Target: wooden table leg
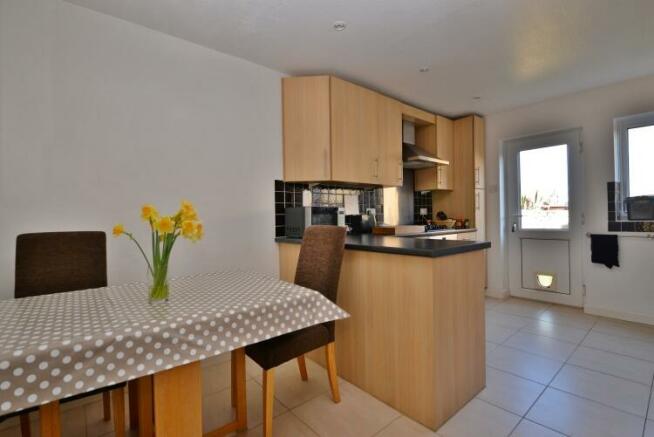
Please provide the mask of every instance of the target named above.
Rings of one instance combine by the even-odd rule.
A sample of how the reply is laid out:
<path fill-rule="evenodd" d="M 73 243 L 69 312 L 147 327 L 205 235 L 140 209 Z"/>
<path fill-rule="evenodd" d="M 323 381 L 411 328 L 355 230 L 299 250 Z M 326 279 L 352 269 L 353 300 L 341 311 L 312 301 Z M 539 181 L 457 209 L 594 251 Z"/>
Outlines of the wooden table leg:
<path fill-rule="evenodd" d="M 59 406 L 59 401 L 54 401 L 39 407 L 40 417 L 40 437 L 61 437 L 60 411 Z"/>
<path fill-rule="evenodd" d="M 181 437 L 202 436 L 202 400 L 201 367 L 199 361 L 154 374 L 154 403 L 155 433 L 157 437 Z"/>
<path fill-rule="evenodd" d="M 136 384 L 137 390 L 138 408 L 138 423 L 139 437 L 154 437 L 154 430 L 153 426 L 154 422 L 153 399 L 153 376 L 146 376 L 138 379 Z"/>
<path fill-rule="evenodd" d="M 121 386 L 111 391 L 111 403 L 113 411 L 114 437 L 125 437 L 125 416 L 124 412 L 125 408 L 125 398 L 124 387 Z"/>
<path fill-rule="evenodd" d="M 134 430 L 138 429 L 138 380 L 133 380 L 128 382 L 129 423 L 130 429 Z"/>
<path fill-rule="evenodd" d="M 236 414 L 235 420 L 217 429 L 205 433 L 203 437 L 222 437 L 234 432 L 247 429 L 247 409 L 246 386 L 245 355 L 245 349 L 242 348 L 232 351 L 231 355 L 232 365 L 232 402 L 235 406 Z"/>

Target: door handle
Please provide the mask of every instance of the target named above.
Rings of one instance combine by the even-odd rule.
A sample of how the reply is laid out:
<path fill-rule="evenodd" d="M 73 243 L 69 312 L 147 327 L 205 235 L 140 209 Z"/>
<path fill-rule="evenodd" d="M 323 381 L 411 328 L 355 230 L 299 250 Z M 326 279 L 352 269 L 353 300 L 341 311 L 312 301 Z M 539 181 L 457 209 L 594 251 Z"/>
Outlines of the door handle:
<path fill-rule="evenodd" d="M 517 230 L 517 223 L 512 223 L 511 232 L 516 232 Z"/>

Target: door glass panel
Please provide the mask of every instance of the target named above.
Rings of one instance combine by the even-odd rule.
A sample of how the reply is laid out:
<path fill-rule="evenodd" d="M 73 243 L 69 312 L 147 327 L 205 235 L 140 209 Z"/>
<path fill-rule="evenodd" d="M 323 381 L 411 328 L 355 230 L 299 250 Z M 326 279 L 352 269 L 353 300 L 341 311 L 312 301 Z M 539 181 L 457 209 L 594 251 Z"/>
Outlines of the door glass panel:
<path fill-rule="evenodd" d="M 629 196 L 654 195 L 654 176 L 652 176 L 652 162 L 654 162 L 654 126 L 645 126 L 643 127 L 628 129 L 629 183 Z"/>
<path fill-rule="evenodd" d="M 564 144 L 522 151 L 519 154 L 519 179 L 520 189 L 521 229 L 567 230 L 569 226 L 568 177 L 568 146 Z"/>

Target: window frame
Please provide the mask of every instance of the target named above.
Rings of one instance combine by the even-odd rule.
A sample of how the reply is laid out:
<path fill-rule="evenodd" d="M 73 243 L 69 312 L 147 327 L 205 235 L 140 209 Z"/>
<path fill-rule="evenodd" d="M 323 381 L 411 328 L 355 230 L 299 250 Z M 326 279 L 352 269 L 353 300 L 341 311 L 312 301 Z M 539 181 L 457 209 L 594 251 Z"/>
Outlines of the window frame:
<path fill-rule="evenodd" d="M 619 188 L 621 202 L 616 212 L 618 215 L 617 219 L 621 221 L 626 221 L 628 220 L 625 200 L 629 197 L 629 146 L 628 133 L 630 129 L 650 126 L 654 126 L 654 112 L 643 113 L 620 117 L 614 119 L 614 155 L 615 181 L 620 183 Z"/>

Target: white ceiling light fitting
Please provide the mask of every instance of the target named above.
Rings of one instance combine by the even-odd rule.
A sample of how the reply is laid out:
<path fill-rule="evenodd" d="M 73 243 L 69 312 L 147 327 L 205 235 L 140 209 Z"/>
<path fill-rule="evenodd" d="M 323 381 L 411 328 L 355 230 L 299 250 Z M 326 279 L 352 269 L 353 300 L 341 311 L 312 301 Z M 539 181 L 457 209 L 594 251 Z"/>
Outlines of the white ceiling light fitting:
<path fill-rule="evenodd" d="M 429 72 L 430 70 L 430 68 L 425 66 L 426 67 L 423 67 L 419 68 L 419 72 L 424 73 Z"/>
<path fill-rule="evenodd" d="M 334 30 L 339 32 L 345 30 L 347 26 L 347 23 L 344 21 L 335 21 L 333 24 L 333 28 Z"/>

